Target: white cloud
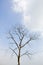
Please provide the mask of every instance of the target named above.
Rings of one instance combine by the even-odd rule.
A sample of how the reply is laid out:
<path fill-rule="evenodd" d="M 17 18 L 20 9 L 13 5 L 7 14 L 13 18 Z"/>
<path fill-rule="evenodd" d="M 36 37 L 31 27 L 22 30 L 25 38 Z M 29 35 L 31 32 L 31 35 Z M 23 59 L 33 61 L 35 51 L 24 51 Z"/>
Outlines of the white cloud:
<path fill-rule="evenodd" d="M 11 57 L 11 54 L 6 53 L 8 54 L 6 54 L 2 52 L 0 54 L 1 54 L 0 57 L 0 65 L 17 65 L 17 60 L 15 56 L 13 57 Z"/>
<path fill-rule="evenodd" d="M 31 60 L 31 61 L 30 65 L 43 65 L 43 51 L 42 53 L 38 53 L 34 55 L 33 56 Z"/>
<path fill-rule="evenodd" d="M 13 7 L 12 7 L 14 11 L 18 12 L 22 12 L 26 10 L 27 1 L 25 0 L 15 0 L 11 1 L 13 2 Z"/>
<path fill-rule="evenodd" d="M 30 59 L 26 56 L 22 57 L 21 60 L 21 65 L 43 65 L 43 52 L 35 54 L 31 57 L 31 60 L 28 60 Z M 0 64 L 3 65 L 17 65 L 17 58 L 15 56 L 11 58 L 11 56 L 9 55 L 3 55 L 3 53 L 0 57 Z"/>
<path fill-rule="evenodd" d="M 23 20 L 25 25 L 31 29 L 34 30 L 42 31 L 43 29 L 43 2 L 42 4 L 43 0 L 12 0 L 13 4 L 12 8 L 13 8 L 14 11 L 19 12 L 23 14 Z"/>

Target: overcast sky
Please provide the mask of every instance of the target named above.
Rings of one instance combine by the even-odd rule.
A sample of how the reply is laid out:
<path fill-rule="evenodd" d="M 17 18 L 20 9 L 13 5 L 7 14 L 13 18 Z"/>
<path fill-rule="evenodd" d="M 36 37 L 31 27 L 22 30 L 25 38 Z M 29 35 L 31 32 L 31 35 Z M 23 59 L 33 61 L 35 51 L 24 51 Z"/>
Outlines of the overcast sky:
<path fill-rule="evenodd" d="M 7 34 L 9 30 L 9 28 L 10 30 L 12 26 L 16 24 L 16 25 L 20 24 L 24 24 L 29 30 L 41 32 L 42 38 L 41 38 L 38 40 L 31 42 L 32 46 L 31 44 L 31 48 L 32 48 L 34 52 L 35 52 L 37 53 L 33 55 L 30 61 L 29 58 L 28 60 L 27 57 L 23 56 L 25 57 L 23 58 L 21 60 L 21 65 L 43 65 L 43 60 L 42 62 L 43 58 L 43 0 L 0 0 L 0 65 L 17 65 L 17 60 L 15 56 L 12 58 L 11 58 L 9 54 L 10 54 L 8 50 L 8 44 L 9 42 L 7 38 Z M 25 59 L 24 59 L 25 58 L 27 58 Z M 23 61 L 25 62 L 22 62 Z"/>

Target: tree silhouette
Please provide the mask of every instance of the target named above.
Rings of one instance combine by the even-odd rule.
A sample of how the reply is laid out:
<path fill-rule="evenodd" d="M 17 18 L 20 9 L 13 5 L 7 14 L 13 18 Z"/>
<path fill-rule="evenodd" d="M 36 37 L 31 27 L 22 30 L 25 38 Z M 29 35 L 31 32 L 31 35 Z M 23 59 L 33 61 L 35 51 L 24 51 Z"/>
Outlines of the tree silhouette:
<path fill-rule="evenodd" d="M 29 46 L 30 42 L 30 41 L 35 40 L 37 39 L 37 35 L 35 34 L 30 34 L 28 30 L 27 32 L 27 28 L 26 30 L 25 26 L 17 26 L 15 27 L 14 27 L 12 31 L 9 31 L 9 38 L 11 42 L 10 44 L 14 45 L 12 46 L 14 47 L 10 46 L 9 48 L 13 51 L 13 54 L 14 52 L 17 57 L 18 61 L 18 65 L 20 65 L 20 59 L 23 55 L 27 55 L 28 56 L 32 54 L 28 51 L 27 51 L 24 49 L 22 48 L 27 47 L 28 44 Z M 24 53 L 21 52 L 24 50 L 25 50 Z"/>

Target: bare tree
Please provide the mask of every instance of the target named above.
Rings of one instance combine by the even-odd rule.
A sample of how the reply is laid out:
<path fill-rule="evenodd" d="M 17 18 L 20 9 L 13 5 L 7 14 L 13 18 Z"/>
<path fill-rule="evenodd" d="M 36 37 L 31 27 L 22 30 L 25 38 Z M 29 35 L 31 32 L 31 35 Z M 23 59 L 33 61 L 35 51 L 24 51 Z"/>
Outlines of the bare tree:
<path fill-rule="evenodd" d="M 28 51 L 25 50 L 23 54 L 21 50 L 24 50 L 23 48 L 28 46 L 27 45 L 29 45 L 32 40 L 36 40 L 37 39 L 37 35 L 36 34 L 30 34 L 29 31 L 27 31 L 27 29 L 24 26 L 16 26 L 16 27 L 14 27 L 12 31 L 9 31 L 9 38 L 11 42 L 10 44 L 12 44 L 13 45 L 13 47 L 10 46 L 10 48 L 14 54 L 15 53 L 16 56 L 17 56 L 17 59 L 18 59 L 18 65 L 20 65 L 20 59 L 23 55 L 27 55 L 27 56 L 31 55 L 31 53 Z M 15 45 L 15 46 L 14 46 Z"/>

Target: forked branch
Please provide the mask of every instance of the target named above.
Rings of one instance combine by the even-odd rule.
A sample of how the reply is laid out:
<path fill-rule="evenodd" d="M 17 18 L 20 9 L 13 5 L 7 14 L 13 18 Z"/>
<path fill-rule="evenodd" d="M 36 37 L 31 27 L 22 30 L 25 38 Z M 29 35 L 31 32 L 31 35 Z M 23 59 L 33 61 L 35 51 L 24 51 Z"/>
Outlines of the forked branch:
<path fill-rule="evenodd" d="M 15 49 L 14 51 L 11 47 L 10 49 L 15 53 L 15 55 L 18 57 L 17 53 L 15 51 Z"/>
<path fill-rule="evenodd" d="M 29 57 L 31 55 L 33 55 L 27 51 L 21 55 L 21 57 L 25 55 L 27 55 Z"/>
<path fill-rule="evenodd" d="M 18 45 L 13 36 L 10 31 L 9 34 L 11 37 L 10 37 L 15 43 L 17 47 L 18 48 L 19 48 Z"/>
<path fill-rule="evenodd" d="M 22 48 L 28 44 L 31 40 L 32 39 L 29 40 L 23 45 L 20 47 Z"/>

